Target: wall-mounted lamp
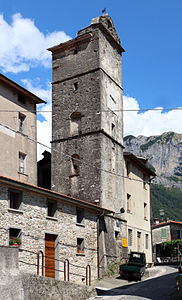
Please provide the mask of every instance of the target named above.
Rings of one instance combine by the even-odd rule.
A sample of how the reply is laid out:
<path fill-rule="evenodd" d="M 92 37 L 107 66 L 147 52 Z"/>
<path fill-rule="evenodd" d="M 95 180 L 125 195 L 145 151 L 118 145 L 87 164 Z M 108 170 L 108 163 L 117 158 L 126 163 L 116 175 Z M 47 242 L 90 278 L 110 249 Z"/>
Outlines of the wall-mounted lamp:
<path fill-rule="evenodd" d="M 94 202 L 96 204 L 98 204 L 100 202 L 99 199 L 95 199 Z"/>
<path fill-rule="evenodd" d="M 125 213 L 125 209 L 123 207 L 119 210 L 121 211 L 117 213 L 118 212 L 114 212 L 115 216 L 116 214 L 120 214 Z"/>

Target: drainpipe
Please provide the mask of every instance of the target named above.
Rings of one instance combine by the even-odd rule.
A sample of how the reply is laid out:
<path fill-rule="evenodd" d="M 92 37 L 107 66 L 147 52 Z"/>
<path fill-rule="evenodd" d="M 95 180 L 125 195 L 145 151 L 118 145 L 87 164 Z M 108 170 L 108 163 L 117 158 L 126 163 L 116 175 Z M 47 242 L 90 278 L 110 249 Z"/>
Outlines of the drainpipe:
<path fill-rule="evenodd" d="M 105 215 L 103 214 L 106 212 L 104 212 L 100 214 L 97 219 L 97 276 L 99 280 L 100 278 L 100 248 L 99 233 L 99 222 L 101 217 Z"/>
<path fill-rule="evenodd" d="M 151 234 L 151 243 L 152 257 L 152 262 L 154 262 L 154 256 L 153 249 L 153 245 L 152 230 L 152 222 L 153 218 L 152 215 L 152 211 L 151 196 L 151 182 L 155 177 L 155 176 L 149 179 L 150 185 L 149 184 L 150 190 L 150 220 Z"/>
<path fill-rule="evenodd" d="M 99 280 L 100 276 L 100 257 L 99 253 L 100 249 L 99 244 L 99 224 L 100 214 L 97 219 L 97 276 Z"/>

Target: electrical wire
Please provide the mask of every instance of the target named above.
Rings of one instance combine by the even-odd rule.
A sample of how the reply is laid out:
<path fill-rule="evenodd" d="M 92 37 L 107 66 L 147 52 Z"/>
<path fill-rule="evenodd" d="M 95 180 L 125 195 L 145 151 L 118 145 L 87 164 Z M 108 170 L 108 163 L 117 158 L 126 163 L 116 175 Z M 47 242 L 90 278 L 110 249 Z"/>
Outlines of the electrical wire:
<path fill-rule="evenodd" d="M 130 180 L 131 181 L 140 182 L 148 184 L 155 184 L 148 181 L 146 181 L 138 179 L 130 178 L 129 176 L 125 176 L 121 174 L 120 174 L 110 171 L 104 169 L 96 166 L 92 164 L 86 162 L 81 159 L 75 158 L 74 156 L 74 159 L 82 164 L 83 164 L 96 169 L 107 173 L 119 177 Z M 0 126 L 1 126 L 7 129 L 12 131 L 17 134 L 19 134 L 23 136 L 27 139 L 49 149 L 50 151 L 51 149 L 52 148 L 48 146 L 29 137 L 21 132 L 17 131 L 16 130 L 11 128 L 8 126 L 1 123 L 0 122 Z M 62 151 L 59 151 L 55 149 L 54 151 L 58 152 L 60 155 L 60 153 L 64 156 L 70 158 L 68 159 L 73 160 L 73 158 L 71 155 L 67 154 Z M 181 183 L 182 185 L 182 182 Z"/>
<path fill-rule="evenodd" d="M 137 109 L 124 109 L 114 110 L 112 109 L 96 111 L 97 112 L 89 112 L 88 114 L 92 113 L 93 114 L 98 114 L 104 112 L 137 112 L 154 111 L 168 111 L 173 110 L 178 111 L 182 111 L 182 107 L 178 107 L 176 108 L 172 107 L 170 108 L 155 108 Z M 8 112 L 6 113 L 13 112 L 22 112 L 26 113 L 30 112 L 37 113 L 52 113 L 52 110 L 27 110 L 29 111 L 23 110 L 1 110 L 0 108 L 0 112 Z M 66 109 L 65 109 L 66 112 L 68 110 Z M 85 111 L 88 112 L 88 109 Z M 60 111 L 64 111 L 64 109 L 63 110 Z M 84 114 L 84 111 L 83 112 Z"/>

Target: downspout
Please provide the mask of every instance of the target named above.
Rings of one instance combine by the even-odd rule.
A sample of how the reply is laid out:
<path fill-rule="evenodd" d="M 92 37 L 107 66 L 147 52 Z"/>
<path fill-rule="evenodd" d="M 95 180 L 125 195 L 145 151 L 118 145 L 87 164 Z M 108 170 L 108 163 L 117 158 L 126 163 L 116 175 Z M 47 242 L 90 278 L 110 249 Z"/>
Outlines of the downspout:
<path fill-rule="evenodd" d="M 104 212 L 100 214 L 97 219 L 97 276 L 99 280 L 100 278 L 100 248 L 99 233 L 99 228 L 100 230 L 99 225 L 100 217 L 104 216 Z"/>
<path fill-rule="evenodd" d="M 152 264 L 154 260 L 153 245 L 152 230 L 152 221 L 153 219 L 152 214 L 152 210 L 151 195 L 151 182 L 155 177 L 156 176 L 153 177 L 149 179 L 150 185 L 149 184 L 150 190 L 150 220 L 151 234 L 151 243 L 152 257 Z"/>
<path fill-rule="evenodd" d="M 97 276 L 99 280 L 100 278 L 100 256 L 99 251 L 100 253 L 99 240 L 99 224 L 100 214 L 97 219 Z"/>

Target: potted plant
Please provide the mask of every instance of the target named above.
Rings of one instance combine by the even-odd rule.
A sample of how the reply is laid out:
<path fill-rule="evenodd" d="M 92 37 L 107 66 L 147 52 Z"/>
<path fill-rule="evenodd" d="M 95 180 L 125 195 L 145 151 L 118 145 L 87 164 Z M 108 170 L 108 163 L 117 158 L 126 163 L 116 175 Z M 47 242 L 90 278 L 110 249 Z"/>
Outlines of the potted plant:
<path fill-rule="evenodd" d="M 21 242 L 20 238 L 16 237 L 11 237 L 9 241 L 9 245 L 12 246 L 16 246 L 16 247 L 20 248 Z"/>

